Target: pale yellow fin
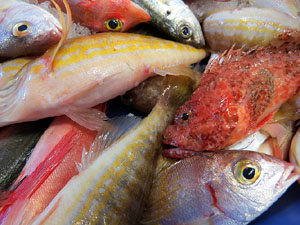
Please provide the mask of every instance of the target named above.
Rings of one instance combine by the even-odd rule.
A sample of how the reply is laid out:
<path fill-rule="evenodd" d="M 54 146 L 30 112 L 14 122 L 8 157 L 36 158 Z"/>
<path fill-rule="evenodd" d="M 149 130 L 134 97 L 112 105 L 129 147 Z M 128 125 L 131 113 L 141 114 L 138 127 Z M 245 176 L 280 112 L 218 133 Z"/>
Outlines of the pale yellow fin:
<path fill-rule="evenodd" d="M 49 71 L 52 71 L 53 63 L 53 62 L 58 51 L 65 41 L 68 35 L 72 20 L 72 15 L 69 4 L 68 4 L 67 0 L 63 0 L 64 5 L 66 9 L 67 15 L 67 25 L 65 22 L 64 16 L 59 5 L 54 1 L 56 0 L 51 0 L 52 4 L 53 3 L 59 14 L 59 16 L 63 31 L 63 35 L 61 39 L 54 50 L 50 60 L 50 66 Z"/>
<path fill-rule="evenodd" d="M 182 76 L 186 76 L 197 82 L 199 81 L 201 77 L 201 73 L 194 70 L 188 66 L 178 65 L 179 66 L 175 66 L 160 68 L 153 68 L 152 71 L 157 74 L 163 76 L 169 75 Z"/>

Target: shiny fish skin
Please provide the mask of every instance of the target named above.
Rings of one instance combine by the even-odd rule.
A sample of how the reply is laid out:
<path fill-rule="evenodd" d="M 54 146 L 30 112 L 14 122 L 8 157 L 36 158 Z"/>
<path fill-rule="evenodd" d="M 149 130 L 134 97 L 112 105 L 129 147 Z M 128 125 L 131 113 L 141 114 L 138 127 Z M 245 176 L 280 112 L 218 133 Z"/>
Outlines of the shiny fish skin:
<path fill-rule="evenodd" d="M 233 46 L 236 48 L 242 48 L 245 50 L 255 46 L 265 46 L 270 43 L 271 40 L 275 38 L 280 34 L 288 30 L 300 30 L 300 22 L 292 17 L 274 9 L 246 8 L 238 8 L 240 9 L 228 10 L 223 10 L 212 14 L 205 19 L 203 23 L 203 30 L 207 43 L 212 50 L 219 52 L 230 48 Z"/>
<path fill-rule="evenodd" d="M 247 0 L 250 6 L 254 7 L 263 8 L 273 8 L 281 11 L 288 14 L 296 19 L 299 19 L 300 13 L 300 4 L 299 0 L 256 0 Z"/>
<path fill-rule="evenodd" d="M 151 18 L 151 22 L 159 29 L 165 32 L 169 35 L 174 39 L 180 42 L 188 44 L 198 48 L 205 45 L 205 41 L 203 35 L 200 24 L 192 12 L 187 5 L 186 6 L 182 0 L 134 0 L 132 1 L 141 6 L 142 8 L 148 12 Z M 185 38 L 181 35 L 181 31 L 184 27 L 188 27 L 192 33 L 190 37 Z"/>
<path fill-rule="evenodd" d="M 14 0 L 1 0 L 0 3 L 0 59 L 7 58 L 12 58 L 20 56 L 42 54 L 49 48 L 55 44 L 58 43 L 62 35 L 62 29 L 60 24 L 54 16 L 45 10 L 37 6 L 20 1 Z M 23 26 L 26 23 L 28 34 L 24 34 L 27 32 L 23 32 L 18 33 L 19 25 Z"/>
<path fill-rule="evenodd" d="M 148 205 L 142 220 L 142 224 L 153 225 L 195 224 L 212 225 L 240 225 L 247 224 L 260 215 L 272 205 L 300 176 L 293 171 L 294 167 L 293 165 L 270 156 L 254 152 L 238 151 L 204 152 L 194 157 L 185 159 L 159 170 L 157 177 L 155 177 L 149 200 Z M 259 167 L 260 173 L 257 179 L 249 184 L 240 179 L 235 169 L 239 163 L 246 160 Z"/>
<path fill-rule="evenodd" d="M 188 101 L 180 107 L 176 114 L 174 121 L 174 125 L 169 126 L 166 130 L 164 138 L 164 143 L 192 151 L 219 150 L 235 143 L 255 132 L 272 119 L 272 117 L 282 104 L 295 95 L 300 85 L 300 67 L 298 62 L 300 57 L 299 38 L 300 33 L 295 31 L 294 36 L 290 33 L 286 33 L 280 36 L 281 42 L 274 41 L 272 45 L 265 47 L 253 49 L 247 52 L 240 50 L 231 50 L 211 63 L 203 74 L 199 86 Z M 187 113 L 188 117 L 182 115 Z M 280 46 L 272 46 L 275 44 Z"/>
<path fill-rule="evenodd" d="M 167 125 L 171 122 L 177 107 L 184 102 L 191 93 L 191 91 L 186 84 L 190 82 L 188 78 L 180 79 L 178 84 L 177 77 L 167 78 L 167 88 L 159 102 L 148 116 L 135 127 L 126 133 L 119 139 L 111 145 L 84 170 L 78 176 L 74 177 L 54 199 L 45 211 L 33 224 L 38 224 L 42 221 L 44 225 L 51 224 L 104 224 L 115 225 L 124 224 L 133 225 L 137 221 L 140 213 L 143 208 L 141 202 L 147 194 L 147 190 L 150 186 L 154 170 L 154 162 L 161 144 L 161 140 L 162 134 Z"/>
<path fill-rule="evenodd" d="M 168 67 L 179 66 L 187 67 L 191 64 L 201 60 L 205 55 L 205 51 L 189 46 L 148 36 L 124 33 L 107 33 L 109 32 L 67 40 L 59 51 L 54 60 L 53 65 L 53 71 L 49 72 L 49 60 L 52 55 L 54 48 L 48 51 L 41 57 L 32 61 L 24 67 L 0 91 L 0 126 L 23 121 L 35 120 L 41 118 L 61 115 L 84 108 L 89 108 L 113 98 L 124 93 L 137 85 L 142 81 L 154 74 L 155 69 L 163 69 L 167 71 Z"/>

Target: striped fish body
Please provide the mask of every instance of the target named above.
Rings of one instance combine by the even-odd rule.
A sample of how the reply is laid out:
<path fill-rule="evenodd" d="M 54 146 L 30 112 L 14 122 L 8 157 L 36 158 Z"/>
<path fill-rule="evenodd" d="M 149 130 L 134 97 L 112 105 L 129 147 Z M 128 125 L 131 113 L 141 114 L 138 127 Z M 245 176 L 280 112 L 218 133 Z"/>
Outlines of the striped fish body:
<path fill-rule="evenodd" d="M 274 9 L 250 8 L 238 8 L 240 9 L 228 10 L 224 10 L 213 13 L 204 20 L 203 24 L 204 36 L 210 48 L 215 51 L 219 52 L 232 47 L 233 45 L 237 48 L 241 48 L 248 49 L 255 46 L 266 46 L 269 42 L 280 34 L 288 30 L 300 30 L 300 22 L 288 15 Z"/>
<path fill-rule="evenodd" d="M 181 44 L 152 37 L 133 34 L 107 33 L 103 33 L 90 36 L 76 38 L 67 41 L 58 52 L 53 62 L 52 70 L 50 69 L 50 59 L 54 49 L 49 50 L 41 57 L 26 65 L 15 77 L 11 85 L 0 93 L 0 126 L 23 121 L 34 120 L 46 117 L 62 115 L 74 110 L 91 107 L 125 93 L 128 90 L 134 87 L 147 78 L 153 75 L 155 70 L 167 70 L 168 67 L 181 66 L 186 67 L 191 64 L 200 60 L 205 56 L 205 51 Z"/>
<path fill-rule="evenodd" d="M 123 225 L 127 224 L 134 225 L 138 220 L 142 209 L 142 201 L 149 193 L 150 183 L 153 177 L 155 160 L 158 148 L 160 149 L 162 133 L 166 127 L 171 121 L 174 115 L 176 108 L 186 100 L 192 92 L 186 78 L 180 83 L 174 83 L 168 87 L 170 91 L 168 97 L 163 96 L 160 101 L 149 115 L 137 126 L 128 132 L 106 149 L 84 170 L 77 176 L 72 178 L 64 188 L 53 200 L 46 209 L 32 224 L 98 224 Z"/>

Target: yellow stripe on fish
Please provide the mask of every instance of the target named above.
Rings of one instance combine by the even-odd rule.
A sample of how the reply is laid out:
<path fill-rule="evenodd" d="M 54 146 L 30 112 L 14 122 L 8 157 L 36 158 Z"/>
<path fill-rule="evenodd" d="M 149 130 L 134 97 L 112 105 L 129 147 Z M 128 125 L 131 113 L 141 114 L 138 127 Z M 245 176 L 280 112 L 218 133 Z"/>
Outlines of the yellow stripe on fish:
<path fill-rule="evenodd" d="M 274 9 L 243 8 L 242 9 L 224 10 L 213 13 L 204 20 L 203 25 L 204 34 L 208 44 L 213 51 L 222 51 L 231 48 L 234 44 L 236 48 L 242 48 L 247 49 L 256 46 L 266 46 L 271 40 L 275 38 L 280 34 L 287 30 L 300 30 L 300 22 L 288 15 Z"/>
<path fill-rule="evenodd" d="M 0 100 L 4 105 L 10 105 L 9 110 L 0 107 L 0 126 L 8 125 L 12 123 L 21 122 L 61 115 L 84 108 L 89 108 L 113 98 L 124 93 L 149 77 L 154 75 L 154 71 L 166 71 L 168 74 L 168 68 L 175 67 L 183 67 L 188 68 L 190 64 L 197 62 L 204 58 L 206 54 L 205 50 L 182 44 L 153 37 L 135 34 L 123 33 L 102 33 L 84 37 L 80 37 L 68 40 L 61 46 L 54 59 L 51 68 L 51 58 L 56 47 L 49 50 L 42 56 L 32 61 L 21 69 L 17 75 L 16 73 L 15 83 L 9 90 L 15 94 L 8 95 L 6 90 L 5 97 Z M 169 69 L 170 74 L 174 74 L 173 70 Z M 18 79 L 22 77 L 27 79 Z"/>

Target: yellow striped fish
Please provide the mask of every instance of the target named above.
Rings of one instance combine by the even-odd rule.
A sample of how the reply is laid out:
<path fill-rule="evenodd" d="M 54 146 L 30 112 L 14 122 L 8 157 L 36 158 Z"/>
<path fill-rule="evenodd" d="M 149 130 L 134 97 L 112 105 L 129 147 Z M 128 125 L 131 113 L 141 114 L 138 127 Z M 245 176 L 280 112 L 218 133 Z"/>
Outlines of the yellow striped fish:
<path fill-rule="evenodd" d="M 241 48 L 248 49 L 255 46 L 266 46 L 269 42 L 280 34 L 288 30 L 300 30 L 300 21 L 286 14 L 275 9 L 257 8 L 249 8 L 242 8 L 218 11 L 213 13 L 204 20 L 203 27 L 204 35 L 207 43 L 212 50 L 219 52 L 231 48 L 234 44 L 236 48 Z"/>
<path fill-rule="evenodd" d="M 36 219 L 32 224 L 90 224 L 129 225 L 136 224 L 143 210 L 143 200 L 147 197 L 149 193 L 155 167 L 155 161 L 158 151 L 161 146 L 161 142 L 162 134 L 166 127 L 171 121 L 178 106 L 184 102 L 191 94 L 193 89 L 191 79 L 184 77 L 178 80 L 178 77 L 166 77 L 166 88 L 163 95 L 151 113 L 140 123 L 108 147 L 92 162 L 76 176 L 72 178 L 47 207 Z M 105 134 L 104 132 L 104 137 L 111 139 Z"/>
<path fill-rule="evenodd" d="M 36 120 L 42 118 L 67 114 L 97 105 L 124 93 L 137 85 L 142 81 L 156 73 L 163 75 L 171 71 L 176 76 L 175 68 L 189 68 L 189 65 L 198 61 L 205 57 L 205 51 L 202 49 L 197 49 L 187 45 L 143 35 L 122 33 L 102 33 L 89 36 L 75 38 L 66 41 L 58 51 L 52 62 L 52 57 L 55 47 L 49 50 L 42 56 L 32 61 L 25 66 L 11 79 L 4 85 L 2 85 L 0 92 L 0 126 L 25 121 Z"/>

